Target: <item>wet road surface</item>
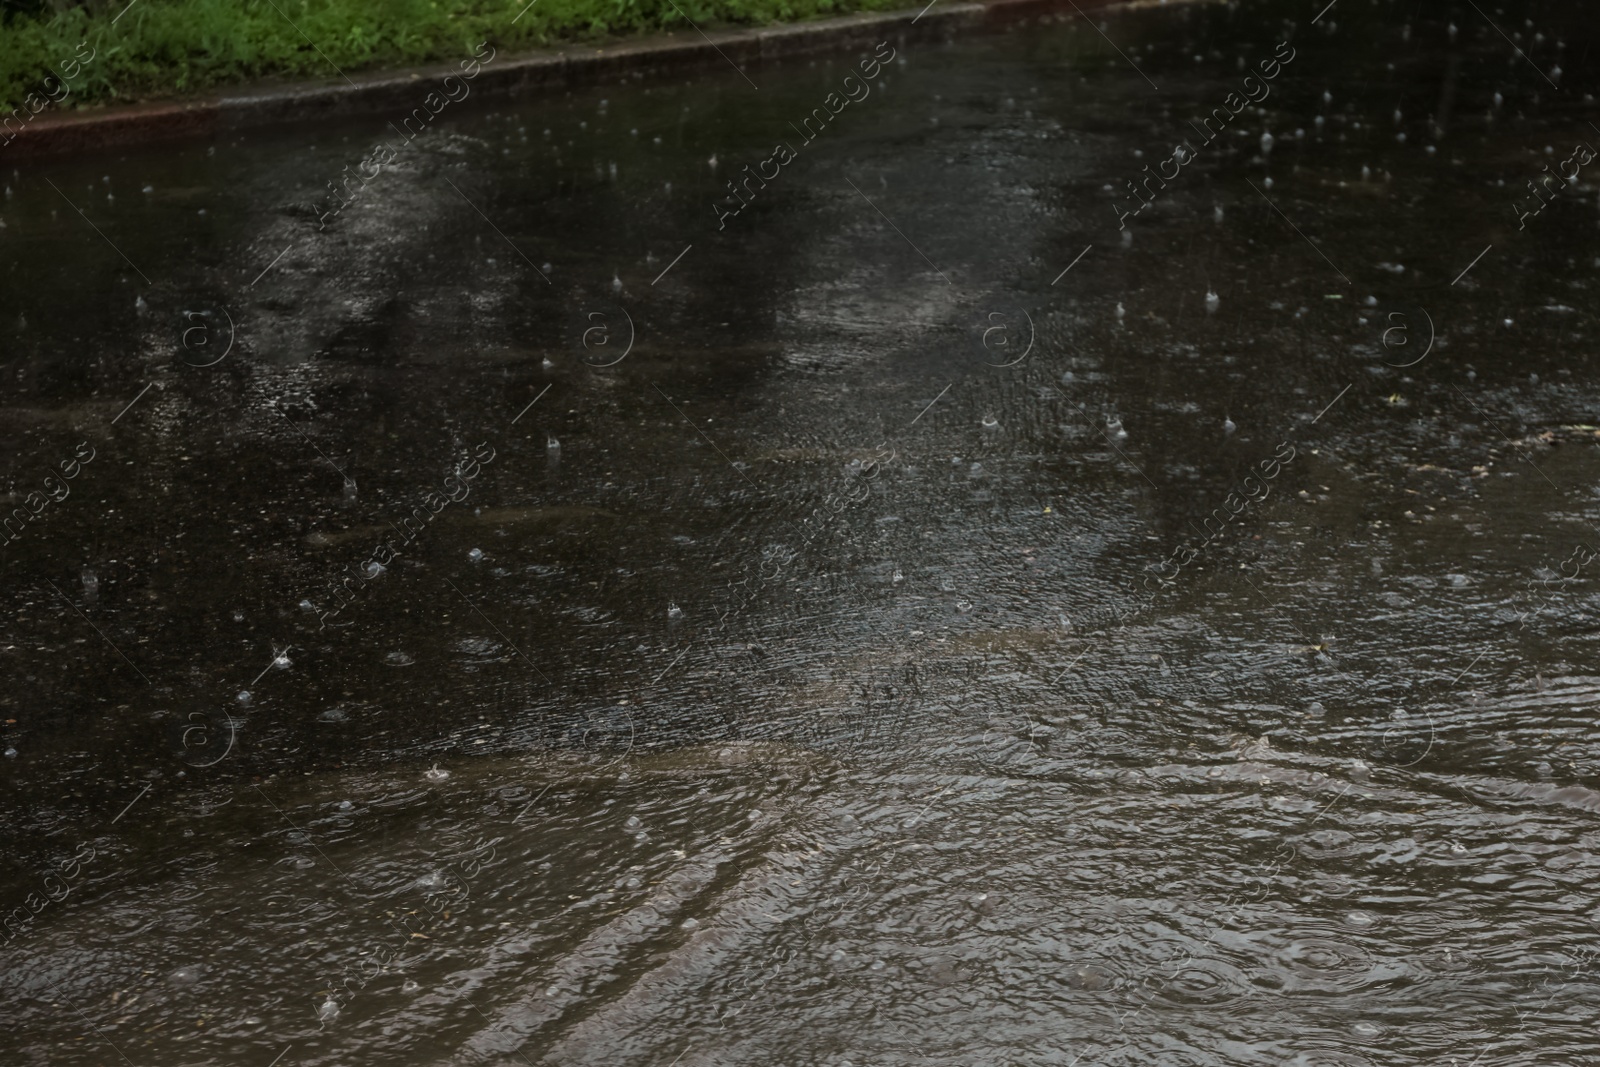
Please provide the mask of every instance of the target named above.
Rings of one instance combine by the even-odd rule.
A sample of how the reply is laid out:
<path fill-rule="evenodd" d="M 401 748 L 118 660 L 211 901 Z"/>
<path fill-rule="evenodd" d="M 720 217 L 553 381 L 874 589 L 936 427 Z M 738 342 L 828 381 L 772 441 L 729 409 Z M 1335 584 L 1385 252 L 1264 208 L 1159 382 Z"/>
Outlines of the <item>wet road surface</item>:
<path fill-rule="evenodd" d="M 892 41 L 858 56 L 623 85 L 459 113 L 413 142 L 380 122 L 290 129 L 212 144 L 3 169 L 0 256 L 6 462 L 3 943 L 8 1064 L 320 1064 L 1580 1064 L 1595 1058 L 1600 794 L 1597 435 L 1593 78 L 1578 5 L 1416 12 L 1344 3 L 1207 5 L 1058 19 L 959 42 Z M 336 199 L 329 189 L 387 143 L 394 159 Z"/>

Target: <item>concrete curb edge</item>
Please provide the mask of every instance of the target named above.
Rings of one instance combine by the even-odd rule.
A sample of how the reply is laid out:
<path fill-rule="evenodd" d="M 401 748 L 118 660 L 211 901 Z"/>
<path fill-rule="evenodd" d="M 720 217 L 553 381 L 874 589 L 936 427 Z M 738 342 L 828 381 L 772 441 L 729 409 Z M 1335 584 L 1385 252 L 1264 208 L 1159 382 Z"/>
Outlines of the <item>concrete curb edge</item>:
<path fill-rule="evenodd" d="M 765 62 L 856 46 L 868 48 L 887 37 L 902 41 L 949 37 L 958 31 L 991 28 L 1026 19 L 1113 6 L 1135 9 L 1153 4 L 1120 0 L 1077 0 L 1075 5 L 1055 0 L 984 0 L 941 4 L 917 11 L 856 14 L 809 22 L 713 32 L 705 36 L 670 33 L 603 45 L 515 55 L 483 67 L 471 87 L 472 95 L 493 100 L 674 71 L 725 66 L 728 61 L 755 69 Z M 83 112 L 47 113 L 22 127 L 10 142 L 0 145 L 0 161 L 86 153 L 163 141 L 202 138 L 241 129 L 346 119 L 363 115 L 410 111 L 421 103 L 420 89 L 460 70 L 443 64 L 341 80 L 263 87 L 183 100 L 111 107 Z"/>

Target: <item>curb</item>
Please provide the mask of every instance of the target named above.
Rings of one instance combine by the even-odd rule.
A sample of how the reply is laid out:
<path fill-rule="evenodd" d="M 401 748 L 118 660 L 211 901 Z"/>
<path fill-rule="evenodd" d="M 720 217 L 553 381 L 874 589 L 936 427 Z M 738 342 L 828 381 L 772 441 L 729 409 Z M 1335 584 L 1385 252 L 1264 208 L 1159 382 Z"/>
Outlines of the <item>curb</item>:
<path fill-rule="evenodd" d="M 900 41 L 948 37 L 959 31 L 991 28 L 1034 17 L 1115 6 L 1138 8 L 1148 4 L 1123 0 L 984 0 L 943 4 L 921 10 L 849 15 L 811 22 L 722 31 L 692 36 L 669 33 L 611 44 L 517 55 L 482 69 L 472 89 L 487 99 L 499 99 L 617 81 L 624 78 L 736 64 L 744 68 L 828 50 L 872 45 L 891 36 Z M 8 144 L 0 145 L 0 161 L 84 153 L 163 141 L 201 138 L 238 130 L 311 121 L 327 121 L 412 109 L 418 104 L 418 87 L 458 72 L 454 65 L 432 66 L 336 81 L 301 83 L 177 101 L 113 107 L 84 113 L 47 114 L 22 128 Z"/>

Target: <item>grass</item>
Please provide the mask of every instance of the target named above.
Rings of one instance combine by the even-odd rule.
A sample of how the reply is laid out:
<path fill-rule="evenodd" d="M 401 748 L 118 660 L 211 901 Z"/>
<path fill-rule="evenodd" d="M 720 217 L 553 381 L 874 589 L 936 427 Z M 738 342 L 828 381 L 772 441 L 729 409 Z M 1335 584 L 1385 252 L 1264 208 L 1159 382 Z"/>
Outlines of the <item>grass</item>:
<path fill-rule="evenodd" d="M 530 8 L 525 0 L 133 0 L 21 0 L 0 0 L 0 114 L 12 112 L 32 93 L 61 95 L 47 80 L 69 59 L 93 55 L 68 82 L 71 90 L 59 106 L 70 107 L 180 95 L 269 76 L 319 77 L 468 57 L 482 41 L 509 50 L 669 28 L 687 28 L 686 17 L 698 25 L 792 21 L 847 12 L 905 7 L 905 0 L 536 0 Z"/>

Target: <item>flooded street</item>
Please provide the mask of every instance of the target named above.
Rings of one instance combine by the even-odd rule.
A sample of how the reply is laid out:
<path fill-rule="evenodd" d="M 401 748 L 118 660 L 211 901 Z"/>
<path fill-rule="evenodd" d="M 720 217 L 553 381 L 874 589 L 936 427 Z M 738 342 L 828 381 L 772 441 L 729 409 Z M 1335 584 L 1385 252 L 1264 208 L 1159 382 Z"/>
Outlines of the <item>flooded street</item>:
<path fill-rule="evenodd" d="M 5 448 L 1 909 L 5 1064 L 788 1067 L 1579 1065 L 1600 1058 L 1600 727 L 1600 388 L 1594 351 L 1600 210 L 1589 14 L 1580 4 L 1432 5 L 1310 0 L 1067 14 L 956 40 L 897 38 L 840 55 L 457 107 L 415 140 L 383 120 L 294 127 L 53 163 L 0 159 L 0 432 Z"/>

